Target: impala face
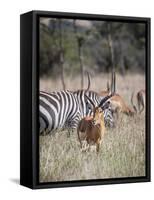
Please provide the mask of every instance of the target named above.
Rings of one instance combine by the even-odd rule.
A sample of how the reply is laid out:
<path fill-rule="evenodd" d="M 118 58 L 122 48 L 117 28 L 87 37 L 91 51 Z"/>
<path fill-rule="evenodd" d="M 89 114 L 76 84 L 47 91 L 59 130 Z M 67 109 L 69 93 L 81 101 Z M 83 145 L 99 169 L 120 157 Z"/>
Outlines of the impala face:
<path fill-rule="evenodd" d="M 104 118 L 102 108 L 97 107 L 94 111 L 94 113 L 93 124 L 96 125 L 100 123 L 100 120 L 103 120 L 104 122 Z"/>

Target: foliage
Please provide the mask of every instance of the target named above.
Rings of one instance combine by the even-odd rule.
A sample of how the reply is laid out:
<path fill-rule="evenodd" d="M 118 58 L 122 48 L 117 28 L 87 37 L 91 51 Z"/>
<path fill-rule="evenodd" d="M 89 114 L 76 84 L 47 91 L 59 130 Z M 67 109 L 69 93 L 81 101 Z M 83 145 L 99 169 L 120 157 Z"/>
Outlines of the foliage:
<path fill-rule="evenodd" d="M 93 21 L 77 20 L 77 25 L 76 36 L 75 34 L 73 24 L 73 20 L 63 19 L 61 20 L 62 26 L 62 38 L 64 57 L 64 68 L 66 74 L 70 74 L 75 73 L 80 71 L 80 67 L 78 53 L 78 45 L 76 39 L 77 37 L 80 46 L 82 47 L 82 53 L 84 68 L 86 70 L 95 70 L 96 73 L 103 72 L 109 72 L 112 66 L 111 63 L 111 58 L 109 50 L 108 37 L 108 31 L 107 26 L 110 22 L 110 33 L 112 37 L 113 46 L 115 61 L 115 66 L 117 71 L 124 73 L 127 71 L 138 72 L 144 72 L 145 68 L 145 47 L 146 43 L 145 36 L 145 24 L 141 23 L 112 22 L 102 21 Z M 58 19 L 48 19 L 48 23 L 44 23 L 43 18 L 40 22 L 40 75 L 47 75 L 52 74 L 55 78 L 60 72 L 59 65 L 60 53 L 59 42 L 59 38 Z"/>

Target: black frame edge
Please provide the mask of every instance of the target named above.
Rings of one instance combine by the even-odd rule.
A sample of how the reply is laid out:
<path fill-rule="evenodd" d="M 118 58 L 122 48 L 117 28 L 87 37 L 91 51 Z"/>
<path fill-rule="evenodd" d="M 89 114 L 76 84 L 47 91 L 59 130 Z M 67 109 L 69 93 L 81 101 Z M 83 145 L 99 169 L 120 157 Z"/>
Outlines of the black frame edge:
<path fill-rule="evenodd" d="M 75 13 L 69 12 L 53 11 L 47 11 L 37 10 L 33 10 L 29 12 L 31 12 L 35 15 L 39 15 L 39 16 L 43 15 L 43 17 L 59 17 L 78 19 L 78 18 L 82 19 L 97 20 L 104 20 L 111 21 L 109 20 L 117 21 L 119 20 L 124 22 L 127 21 L 141 22 L 145 22 L 151 19 L 150 17 L 146 17 L 130 16 L 114 15 L 98 14 L 92 13 L 94 14 L 86 13 Z"/>
<path fill-rule="evenodd" d="M 74 187 L 91 186 L 97 186 L 108 185 L 121 184 L 138 183 L 150 182 L 150 179 L 145 177 L 132 177 L 128 178 L 118 178 L 112 179 L 94 180 L 74 181 L 60 182 L 54 183 L 52 184 L 51 182 L 42 184 L 38 184 L 34 185 L 33 189 L 38 189 L 57 188 Z"/>
<path fill-rule="evenodd" d="M 146 129 L 147 133 L 146 138 L 146 146 L 147 144 L 146 151 L 146 175 L 149 182 L 151 181 L 151 18 L 148 18 L 146 21 L 147 30 L 146 35 L 147 44 L 146 45 L 146 67 L 147 65 L 146 72 Z"/>
<path fill-rule="evenodd" d="M 32 20 L 32 12 L 31 12 L 21 15 L 20 16 L 20 184 L 24 186 L 26 186 L 32 188 L 33 182 L 33 176 L 32 171 L 33 167 L 32 162 L 32 108 L 32 55 L 32 25 L 33 27 Z"/>

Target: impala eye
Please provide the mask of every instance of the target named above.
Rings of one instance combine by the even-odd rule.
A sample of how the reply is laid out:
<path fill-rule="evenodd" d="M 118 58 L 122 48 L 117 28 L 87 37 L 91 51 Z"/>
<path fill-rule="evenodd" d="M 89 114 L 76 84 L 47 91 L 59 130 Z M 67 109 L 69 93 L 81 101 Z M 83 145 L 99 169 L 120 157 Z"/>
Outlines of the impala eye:
<path fill-rule="evenodd" d="M 93 125 L 96 125 L 96 121 L 94 119 L 92 122 Z"/>

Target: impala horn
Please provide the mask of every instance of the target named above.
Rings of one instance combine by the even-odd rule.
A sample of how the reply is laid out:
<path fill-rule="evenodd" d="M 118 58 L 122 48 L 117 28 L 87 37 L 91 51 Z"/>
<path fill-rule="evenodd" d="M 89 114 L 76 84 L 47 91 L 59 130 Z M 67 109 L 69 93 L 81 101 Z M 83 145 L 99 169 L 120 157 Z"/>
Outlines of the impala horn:
<path fill-rule="evenodd" d="M 111 81 L 111 91 L 110 91 L 112 95 L 114 95 L 116 91 L 116 73 L 114 72 L 112 72 Z"/>
<path fill-rule="evenodd" d="M 85 94 L 85 98 L 91 103 L 94 108 L 95 108 L 95 105 L 91 99 Z"/>
<path fill-rule="evenodd" d="M 134 92 L 133 92 L 131 96 L 131 103 L 133 108 L 135 112 L 136 113 L 137 113 L 137 109 L 133 102 Z"/>
<path fill-rule="evenodd" d="M 90 81 L 90 77 L 89 72 L 85 72 L 87 73 L 88 82 L 88 86 L 86 90 L 86 93 L 90 88 L 90 83 L 91 85 Z"/>

